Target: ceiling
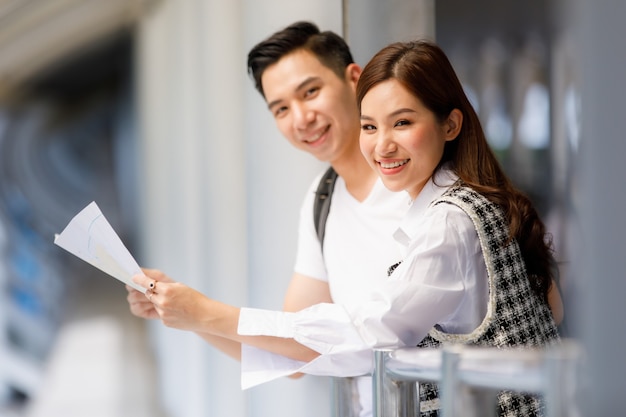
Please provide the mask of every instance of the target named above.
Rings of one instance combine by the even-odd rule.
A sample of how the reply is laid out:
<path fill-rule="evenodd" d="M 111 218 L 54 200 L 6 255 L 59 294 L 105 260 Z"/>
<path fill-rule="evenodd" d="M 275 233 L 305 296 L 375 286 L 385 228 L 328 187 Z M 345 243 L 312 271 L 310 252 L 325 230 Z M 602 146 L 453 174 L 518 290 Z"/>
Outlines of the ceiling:
<path fill-rule="evenodd" d="M 8 96 L 25 83 L 61 61 L 81 52 L 87 51 L 95 44 L 121 31 L 133 26 L 141 16 L 148 12 L 156 0 L 56 0 L 52 1 L 32 0 L 0 0 L 0 98 Z"/>

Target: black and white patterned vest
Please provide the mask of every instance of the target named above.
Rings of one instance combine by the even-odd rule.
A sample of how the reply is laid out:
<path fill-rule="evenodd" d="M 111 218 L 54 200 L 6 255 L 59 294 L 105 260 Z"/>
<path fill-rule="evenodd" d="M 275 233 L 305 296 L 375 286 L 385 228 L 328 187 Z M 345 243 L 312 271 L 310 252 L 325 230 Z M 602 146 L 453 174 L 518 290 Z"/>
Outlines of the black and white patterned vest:
<path fill-rule="evenodd" d="M 558 331 L 548 306 L 532 291 L 518 244 L 515 240 L 508 242 L 508 223 L 500 207 L 467 186 L 454 185 L 430 205 L 453 204 L 461 208 L 472 220 L 478 235 L 488 273 L 490 294 L 487 313 L 482 323 L 470 334 L 446 334 L 434 327 L 424 339 L 419 343 L 417 347 L 436 347 L 444 343 L 450 343 L 502 347 L 529 347 L 546 346 L 557 343 L 559 339 Z M 542 416 L 542 403 L 538 398 L 526 395 L 521 395 L 503 391 L 498 396 L 499 415 L 510 417 Z M 439 403 L 437 384 L 420 384 L 420 417 L 438 417 Z"/>

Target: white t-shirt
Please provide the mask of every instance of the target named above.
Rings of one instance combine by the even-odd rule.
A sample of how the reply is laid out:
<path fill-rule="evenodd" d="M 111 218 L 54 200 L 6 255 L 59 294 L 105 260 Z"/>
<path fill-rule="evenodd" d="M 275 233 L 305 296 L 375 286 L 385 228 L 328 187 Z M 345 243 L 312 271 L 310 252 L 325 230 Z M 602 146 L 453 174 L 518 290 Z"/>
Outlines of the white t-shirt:
<path fill-rule="evenodd" d="M 339 176 L 336 181 L 326 225 L 323 252 L 323 256 L 315 228 L 313 214 L 313 207 L 317 185 L 321 175 L 312 182 L 301 207 L 297 253 L 295 267 L 295 272 L 313 278 L 328 282 L 334 303 L 341 303 L 347 299 L 353 299 L 358 291 L 370 288 L 372 284 L 386 279 L 388 267 L 401 260 L 403 255 L 402 251 L 392 236 L 410 206 L 410 196 L 404 192 L 390 192 L 378 178 L 368 197 L 360 203 L 347 191 L 344 179 Z"/>

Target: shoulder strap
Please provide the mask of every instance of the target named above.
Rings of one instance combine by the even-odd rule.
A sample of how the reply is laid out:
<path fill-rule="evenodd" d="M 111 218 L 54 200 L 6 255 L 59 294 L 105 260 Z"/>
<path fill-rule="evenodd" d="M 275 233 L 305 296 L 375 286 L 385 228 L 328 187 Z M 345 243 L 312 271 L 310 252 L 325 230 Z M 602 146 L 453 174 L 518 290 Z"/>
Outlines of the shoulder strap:
<path fill-rule="evenodd" d="M 316 196 L 314 204 L 314 222 L 319 241 L 323 249 L 323 243 L 325 231 L 325 224 L 330 208 L 332 194 L 336 180 L 338 175 L 331 165 L 323 175 L 320 181 L 316 192 Z"/>

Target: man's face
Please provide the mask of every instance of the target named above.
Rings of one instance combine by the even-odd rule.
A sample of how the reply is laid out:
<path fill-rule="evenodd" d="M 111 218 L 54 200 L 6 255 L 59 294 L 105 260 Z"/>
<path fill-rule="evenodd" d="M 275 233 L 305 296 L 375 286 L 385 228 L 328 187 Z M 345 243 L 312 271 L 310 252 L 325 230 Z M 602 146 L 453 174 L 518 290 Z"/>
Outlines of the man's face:
<path fill-rule="evenodd" d="M 338 77 L 333 71 L 322 64 L 315 55 L 305 50 L 297 50 L 287 55 L 266 69 L 262 76 L 262 84 L 268 106 L 274 117 L 279 130 L 296 148 L 309 152 L 319 160 L 333 162 L 348 150 L 358 150 L 358 141 L 360 125 L 355 95 L 355 88 L 360 69 L 355 65 L 351 72 L 348 68 L 343 79 Z"/>

